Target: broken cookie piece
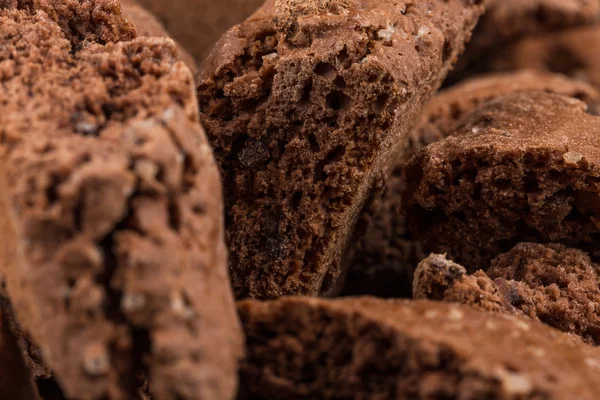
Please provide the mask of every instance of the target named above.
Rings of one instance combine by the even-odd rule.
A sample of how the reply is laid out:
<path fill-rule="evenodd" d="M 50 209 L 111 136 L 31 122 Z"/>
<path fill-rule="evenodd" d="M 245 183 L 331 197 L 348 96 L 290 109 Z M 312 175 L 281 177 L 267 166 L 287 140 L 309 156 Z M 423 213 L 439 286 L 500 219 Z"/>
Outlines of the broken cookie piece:
<path fill-rule="evenodd" d="M 410 229 L 417 239 L 426 241 L 431 251 L 442 254 L 447 253 L 450 259 L 465 266 L 470 271 L 487 266 L 493 258 L 508 251 L 518 243 L 525 241 L 540 243 L 555 242 L 590 252 L 591 257 L 598 257 L 599 216 L 597 189 L 600 179 L 600 119 L 587 113 L 585 104 L 572 98 L 543 92 L 529 92 L 504 96 L 490 102 L 477 110 L 453 136 L 424 148 L 408 162 L 406 169 L 406 189 L 403 201 Z"/>
<path fill-rule="evenodd" d="M 241 336 L 227 274 L 227 260 L 223 234 L 221 186 L 217 167 L 198 118 L 193 79 L 187 67 L 177 60 L 173 41 L 147 37 L 109 45 L 87 44 L 79 49 L 68 40 L 68 33 L 44 13 L 0 8 L 0 125 L 3 129 L 0 150 L 0 222 L 4 229 L 0 249 L 0 267 L 6 280 L 6 292 L 24 332 L 43 350 L 44 359 L 67 399 L 133 399 L 139 376 L 147 376 L 151 393 L 158 399 L 230 399 L 235 395 L 237 363 L 241 350 Z"/>
<path fill-rule="evenodd" d="M 556 74 L 524 70 L 510 73 L 484 75 L 465 81 L 439 93 L 429 102 L 422 113 L 416 128 L 411 131 L 409 144 L 406 150 L 397 157 L 393 172 L 389 179 L 385 192 L 377 201 L 377 206 L 362 240 L 358 244 L 350 268 L 343 293 L 349 295 L 362 295 L 366 294 L 387 297 L 411 297 L 412 281 L 412 274 L 418 263 L 427 256 L 425 245 L 414 238 L 408 228 L 405 216 L 402 212 L 402 197 L 406 184 L 403 174 L 406 161 L 424 147 L 447 137 L 454 133 L 465 121 L 474 112 L 486 102 L 508 94 L 537 90 L 565 95 L 580 99 L 588 104 L 589 110 L 599 109 L 600 101 L 600 94 L 595 88 L 585 83 Z"/>
<path fill-rule="evenodd" d="M 442 255 L 432 255 L 422 262 L 415 273 L 414 290 L 414 298 L 459 303 L 486 311 L 516 313 L 536 319 L 562 331 L 580 336 L 587 342 L 596 345 L 600 344 L 600 315 L 596 306 L 600 300 L 600 266 L 592 262 L 589 256 L 581 251 L 554 244 L 547 245 L 528 243 L 521 243 L 507 253 L 495 258 L 486 272 L 480 270 L 470 276 L 465 268 L 448 260 Z"/>
<path fill-rule="evenodd" d="M 290 298 L 269 302 L 243 301 L 238 307 L 247 338 L 247 355 L 241 366 L 240 399 L 346 399 L 350 398 L 381 399 L 401 398 L 412 399 L 479 399 L 564 398 L 595 399 L 600 388 L 597 377 L 600 361 L 598 349 L 573 340 L 562 333 L 535 321 L 511 315 L 486 313 L 471 308 L 436 302 L 389 300 L 362 298 L 338 300 L 324 300 L 304 298 Z"/>
<path fill-rule="evenodd" d="M 246 22 L 233 28 L 223 37 L 200 73 L 198 90 L 201 116 L 223 174 L 226 203 L 227 238 L 234 291 L 238 297 L 269 298 L 292 294 L 314 295 L 335 293 L 340 287 L 345 271 L 345 257 L 357 220 L 369 198 L 378 194 L 388 172 L 393 154 L 402 147 L 421 107 L 440 84 L 467 39 L 482 10 L 480 1 L 391 2 L 385 1 L 312 1 L 278 0 L 268 2 Z"/>
<path fill-rule="evenodd" d="M 169 34 L 164 27 L 158 18 L 153 15 L 148 11 L 138 4 L 138 2 L 133 0 L 122 0 L 123 15 L 127 18 L 135 25 L 138 36 L 157 37 L 170 38 Z M 197 71 L 197 67 L 196 62 L 192 56 L 180 45 L 176 42 L 180 59 L 185 62 L 194 75 Z"/>

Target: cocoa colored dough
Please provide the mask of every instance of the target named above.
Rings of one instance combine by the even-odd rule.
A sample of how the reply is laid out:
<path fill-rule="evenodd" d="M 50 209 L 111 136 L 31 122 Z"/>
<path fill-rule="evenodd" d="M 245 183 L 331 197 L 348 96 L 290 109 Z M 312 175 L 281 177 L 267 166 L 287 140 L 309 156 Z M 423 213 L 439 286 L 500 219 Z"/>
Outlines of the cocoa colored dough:
<path fill-rule="evenodd" d="M 138 36 L 157 37 L 162 37 L 166 38 L 170 37 L 168 33 L 158 18 L 153 15 L 135 1 L 131 0 L 122 0 L 123 15 L 135 25 Z M 178 43 L 176 42 L 180 60 L 185 62 L 194 75 L 197 71 L 197 67 L 195 59 Z"/>
<path fill-rule="evenodd" d="M 147 375 L 152 392 L 156 399 L 227 399 L 235 396 L 237 363 L 241 350 L 241 337 L 227 275 L 226 252 L 223 239 L 222 202 L 218 170 L 198 118 L 192 75 L 182 62 L 178 62 L 172 40 L 146 38 L 106 45 L 68 41 L 72 34 L 41 11 L 0 7 L 0 164 L 0 224 L 3 233 L 0 248 L 0 267 L 6 279 L 6 290 L 22 329 L 41 347 L 46 362 L 66 397 L 74 399 L 132 399 L 138 375 Z"/>
<path fill-rule="evenodd" d="M 501 53 L 494 57 L 489 57 L 487 61 L 487 68 L 491 70 L 509 70 L 525 68 L 562 73 L 591 84 L 600 87 L 600 52 L 596 51 L 600 48 L 600 25 L 567 30 L 550 34 L 525 38 L 502 49 Z"/>
<path fill-rule="evenodd" d="M 587 113 L 585 104 L 572 98 L 541 92 L 530 92 L 504 96 L 488 103 L 472 114 L 464 125 L 448 138 L 424 148 L 408 162 L 406 169 L 406 189 L 403 202 L 408 218 L 409 227 L 417 239 L 425 240 L 432 251 L 440 254 L 447 253 L 450 259 L 463 265 L 470 271 L 487 266 L 492 259 L 524 241 L 539 243 L 554 242 L 589 251 L 593 258 L 598 257 L 599 211 L 598 185 L 600 185 L 600 118 Z"/>
<path fill-rule="evenodd" d="M 199 74 L 198 89 L 201 117 L 221 168 L 224 180 L 227 237 L 234 290 L 238 297 L 269 298 L 292 294 L 314 295 L 335 293 L 343 281 L 346 249 L 353 245 L 352 238 L 355 224 L 369 198 L 379 194 L 393 154 L 407 139 L 408 132 L 422 106 L 439 85 L 464 45 L 482 9 L 480 2 L 458 1 L 407 2 L 342 0 L 318 1 L 278 0 L 268 2 L 246 22 L 231 29 L 221 40 Z"/>
<path fill-rule="evenodd" d="M 577 335 L 590 344 L 600 345 L 600 315 L 596 305 L 600 303 L 600 266 L 592 261 L 586 253 L 555 244 L 546 245 L 529 243 L 521 243 L 507 253 L 497 257 L 486 272 L 479 270 L 470 276 L 465 268 L 448 260 L 442 255 L 432 255 L 422 262 L 415 273 L 414 290 L 414 298 L 460 303 L 478 308 L 484 311 L 516 313 L 536 319 L 565 332 Z"/>
<path fill-rule="evenodd" d="M 429 102 L 422 113 L 416 128 L 411 131 L 410 139 L 407 149 L 396 158 L 396 164 L 383 196 L 379 199 L 370 224 L 362 240 L 358 242 L 356 254 L 353 259 L 343 293 L 347 295 L 374 295 L 382 297 L 411 297 L 413 271 L 421 260 L 427 256 L 425 245 L 414 239 L 408 228 L 405 216 L 402 212 L 402 197 L 405 187 L 403 172 L 407 160 L 425 146 L 447 137 L 459 128 L 469 116 L 486 102 L 507 94 L 535 90 L 541 90 L 552 93 L 562 94 L 580 99 L 587 103 L 590 109 L 599 109 L 600 94 L 595 88 L 587 84 L 560 75 L 533 71 L 520 71 L 502 74 L 498 73 L 481 76 L 465 81 L 439 93 Z"/>
<path fill-rule="evenodd" d="M 226 31 L 235 25 L 243 21 L 261 6 L 265 0 L 138 0 L 140 4 L 157 16 L 170 34 L 185 47 L 190 54 L 195 58 L 197 63 L 201 64 L 209 54 L 215 44 Z"/>
<path fill-rule="evenodd" d="M 600 364 L 599 349 L 586 345 L 538 322 L 512 315 L 486 313 L 470 308 L 446 303 L 359 298 L 339 300 L 324 300 L 305 298 L 289 298 L 265 303 L 246 301 L 239 304 L 239 312 L 247 337 L 247 358 L 242 362 L 240 399 L 471 399 L 596 399 L 600 386 L 597 376 Z"/>

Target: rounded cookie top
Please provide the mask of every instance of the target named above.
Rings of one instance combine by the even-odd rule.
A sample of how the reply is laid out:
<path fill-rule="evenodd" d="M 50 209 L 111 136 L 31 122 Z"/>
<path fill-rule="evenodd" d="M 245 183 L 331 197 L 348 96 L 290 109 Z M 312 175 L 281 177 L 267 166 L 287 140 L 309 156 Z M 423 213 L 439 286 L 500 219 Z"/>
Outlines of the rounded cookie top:
<path fill-rule="evenodd" d="M 535 395 L 548 398 L 578 397 L 592 400 L 599 389 L 596 377 L 600 353 L 594 348 L 573 340 L 560 332 L 528 319 L 508 315 L 484 313 L 473 309 L 450 304 L 419 301 L 388 301 L 371 298 L 324 300 L 301 298 L 289 298 L 267 303 L 243 302 L 238 306 L 247 337 L 247 356 L 242 364 L 241 394 L 267 399 L 286 398 L 310 398 L 339 399 L 351 397 L 377 398 L 400 397 L 420 399 L 433 398 L 525 398 Z"/>

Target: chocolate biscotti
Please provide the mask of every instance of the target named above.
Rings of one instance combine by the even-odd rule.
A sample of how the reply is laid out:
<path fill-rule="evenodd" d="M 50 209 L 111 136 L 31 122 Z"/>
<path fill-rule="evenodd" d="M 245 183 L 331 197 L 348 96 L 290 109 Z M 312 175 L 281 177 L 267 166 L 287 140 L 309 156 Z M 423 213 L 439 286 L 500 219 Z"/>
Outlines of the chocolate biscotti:
<path fill-rule="evenodd" d="M 455 132 L 465 121 L 468 117 L 486 102 L 507 94 L 536 90 L 565 95 L 580 99 L 588 105 L 588 110 L 598 110 L 600 103 L 600 95 L 595 88 L 585 83 L 555 74 L 525 70 L 509 73 L 484 75 L 460 83 L 437 94 L 425 107 L 415 128 L 411 131 L 409 144 L 406 150 L 400 153 L 395 160 L 395 166 L 384 194 L 378 199 L 374 214 L 363 238 L 356 246 L 356 253 L 352 260 L 343 294 L 362 295 L 367 294 L 388 297 L 411 297 L 412 281 L 412 274 L 418 263 L 428 255 L 426 246 L 414 238 L 407 225 L 405 216 L 402 211 L 402 196 L 406 185 L 403 173 L 406 162 L 423 147 L 445 138 Z"/>
<path fill-rule="evenodd" d="M 600 360 L 598 349 L 574 341 L 562 333 L 537 322 L 515 316 L 485 313 L 473 309 L 443 303 L 382 300 L 362 298 L 329 301 L 303 298 L 290 298 L 271 302 L 244 301 L 238 307 L 247 338 L 247 356 L 241 366 L 241 399 L 409 399 L 564 399 L 568 398 L 595 399 L 600 388 L 597 377 Z"/>
<path fill-rule="evenodd" d="M 170 37 L 160 20 L 144 8 L 137 3 L 139 2 L 132 0 L 122 0 L 123 15 L 136 27 L 137 36 L 158 37 L 166 38 Z M 177 50 L 179 54 L 179 58 L 184 61 L 193 73 L 197 72 L 197 65 L 195 59 L 180 45 L 176 42 L 177 46 Z"/>
<path fill-rule="evenodd" d="M 426 147 L 408 162 L 406 169 L 407 187 L 403 201 L 411 230 L 418 239 L 425 240 L 435 253 L 448 253 L 449 258 L 470 270 L 486 267 L 493 258 L 509 250 L 518 243 L 525 241 L 540 243 L 554 242 L 589 251 L 592 257 L 598 257 L 598 192 L 597 187 L 600 176 L 600 119 L 587 113 L 585 104 L 572 98 L 541 92 L 532 92 L 505 96 L 489 103 L 474 113 L 463 126 L 449 138 Z"/>
<path fill-rule="evenodd" d="M 527 316 L 541 321 L 557 329 L 580 336 L 587 342 L 596 345 L 600 344 L 600 316 L 596 306 L 600 300 L 600 266 L 592 262 L 589 256 L 581 251 L 554 244 L 547 245 L 528 243 L 521 243 L 507 253 L 495 258 L 486 272 L 480 270 L 470 276 L 465 268 L 448 260 L 442 255 L 432 255 L 423 261 L 415 273 L 414 298 L 460 303 L 486 311 L 514 313 Z"/>
<path fill-rule="evenodd" d="M 344 275 L 344 257 L 363 206 L 382 186 L 393 154 L 402 146 L 422 105 L 439 85 L 466 41 L 482 9 L 480 2 L 468 1 L 397 2 L 389 1 L 314 1 L 279 0 L 267 2 L 262 9 L 244 23 L 231 29 L 221 40 L 200 73 L 198 89 L 201 117 L 223 173 L 226 206 L 227 237 L 234 290 L 238 297 L 269 298 L 290 294 L 318 295 L 335 292 Z"/>
<path fill-rule="evenodd" d="M 157 16 L 172 36 L 177 40 L 189 51 L 199 64 L 203 62 L 221 36 L 229 29 L 235 25 L 242 22 L 264 3 L 265 0 L 144 0 L 138 0 L 140 4 Z"/>
<path fill-rule="evenodd" d="M 221 186 L 217 167 L 199 122 L 191 72 L 177 58 L 172 40 L 143 38 L 105 45 L 81 42 L 42 11 L 0 8 L 0 128 L 0 223 L 4 229 L 0 243 L 0 266 L 7 281 L 6 290 L 23 330 L 42 348 L 44 357 L 67 399 L 131 399 L 139 376 L 147 376 L 152 393 L 158 399 L 229 399 L 236 391 L 236 368 L 241 349 L 241 336 L 227 276 L 227 264 L 223 233 Z"/>

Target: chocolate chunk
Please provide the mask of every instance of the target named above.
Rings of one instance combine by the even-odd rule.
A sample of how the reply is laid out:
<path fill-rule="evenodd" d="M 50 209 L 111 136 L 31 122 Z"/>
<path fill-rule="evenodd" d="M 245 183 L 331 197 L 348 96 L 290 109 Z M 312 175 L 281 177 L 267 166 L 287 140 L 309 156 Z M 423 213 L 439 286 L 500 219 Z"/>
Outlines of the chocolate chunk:
<path fill-rule="evenodd" d="M 135 25 L 138 36 L 159 37 L 170 38 L 169 34 L 164 27 L 160 20 L 133 0 L 122 0 L 123 15 L 131 21 Z M 193 73 L 197 72 L 197 67 L 196 62 L 192 56 L 180 45 L 176 41 L 179 58 L 184 61 Z"/>
<path fill-rule="evenodd" d="M 45 14 L 0 8 L 0 127 L 0 222 L 4 230 L 0 247 L 0 267 L 6 280 L 6 290 L 22 328 L 43 350 L 44 357 L 66 397 L 81 399 L 132 399 L 139 374 L 147 376 L 153 395 L 160 399 L 232 398 L 235 390 L 237 360 L 241 350 L 241 337 L 228 280 L 223 232 L 221 188 L 218 171 L 198 118 L 192 75 L 182 62 L 178 62 L 172 40 L 142 37 L 128 42 L 73 47 L 66 32 Z"/>
<path fill-rule="evenodd" d="M 450 135 L 460 127 L 468 117 L 486 102 L 507 94 L 535 90 L 567 95 L 585 101 L 591 109 L 598 109 L 600 94 L 590 85 L 558 75 L 543 72 L 527 71 L 521 71 L 510 73 L 481 76 L 461 83 L 441 92 L 430 101 L 422 113 L 416 128 L 411 131 L 409 147 L 397 157 L 394 171 L 389 180 L 387 189 L 378 201 L 369 226 L 362 241 L 358 242 L 356 254 L 353 258 L 344 293 L 351 295 L 367 294 L 388 297 L 411 297 L 412 273 L 420 261 L 427 256 L 424 244 L 414 239 L 408 228 L 402 209 L 402 197 L 406 184 L 403 174 L 404 167 L 408 159 L 424 147 Z"/>
<path fill-rule="evenodd" d="M 291 298 L 270 302 L 245 301 L 238 306 L 247 337 L 247 356 L 241 367 L 240 399 L 388 399 L 395 398 L 418 399 L 486 399 L 564 398 L 595 399 L 600 388 L 597 377 L 600 360 L 599 350 L 575 340 L 560 332 L 535 321 L 511 315 L 486 313 L 470 308 L 444 303 L 360 298 L 329 301 L 304 298 Z"/>
<path fill-rule="evenodd" d="M 600 153 L 598 139 L 600 132 L 600 119 L 587 113 L 585 104 L 572 98 L 541 92 L 530 92 L 504 96 L 488 103 L 472 114 L 464 125 L 449 138 L 426 147 L 408 162 L 406 169 L 407 189 L 402 203 L 407 211 L 409 226 L 417 239 L 425 240 L 434 253 L 447 253 L 450 259 L 463 265 L 471 272 L 476 268 L 485 268 L 494 257 L 509 250 L 517 243 L 527 241 L 543 243 L 554 242 L 589 251 L 593 257 L 598 257 L 598 209 L 597 187 L 600 176 Z"/>
<path fill-rule="evenodd" d="M 529 243 L 521 243 L 507 253 L 495 258 L 487 272 L 479 271 L 472 275 L 468 275 L 465 268 L 448 260 L 443 255 L 431 255 L 420 264 L 415 274 L 414 295 L 415 299 L 428 299 L 460 303 L 486 311 L 514 313 L 534 318 L 562 331 L 580 336 L 585 341 L 592 344 L 600 345 L 600 313 L 596 306 L 600 299 L 600 267 L 584 252 L 555 244 L 546 245 Z M 448 279 L 447 275 L 452 275 L 455 279 Z"/>
<path fill-rule="evenodd" d="M 236 24 L 241 23 L 263 4 L 264 0 L 172 0 L 168 1 L 162 0 L 138 0 L 140 4 L 157 16 L 163 23 L 170 34 L 182 44 L 201 65 L 215 44 L 224 33 Z"/>
<path fill-rule="evenodd" d="M 252 18 L 230 30 L 222 39 L 200 73 L 198 90 L 202 122 L 206 128 L 225 180 L 227 235 L 234 289 L 238 297 L 271 298 L 288 294 L 316 295 L 333 293 L 337 290 L 344 274 L 344 257 L 362 208 L 387 174 L 392 155 L 407 139 L 408 132 L 422 106 L 441 82 L 464 43 L 482 10 L 480 2 L 458 0 L 423 2 L 340 1 L 312 1 L 278 0 L 268 2 Z"/>

